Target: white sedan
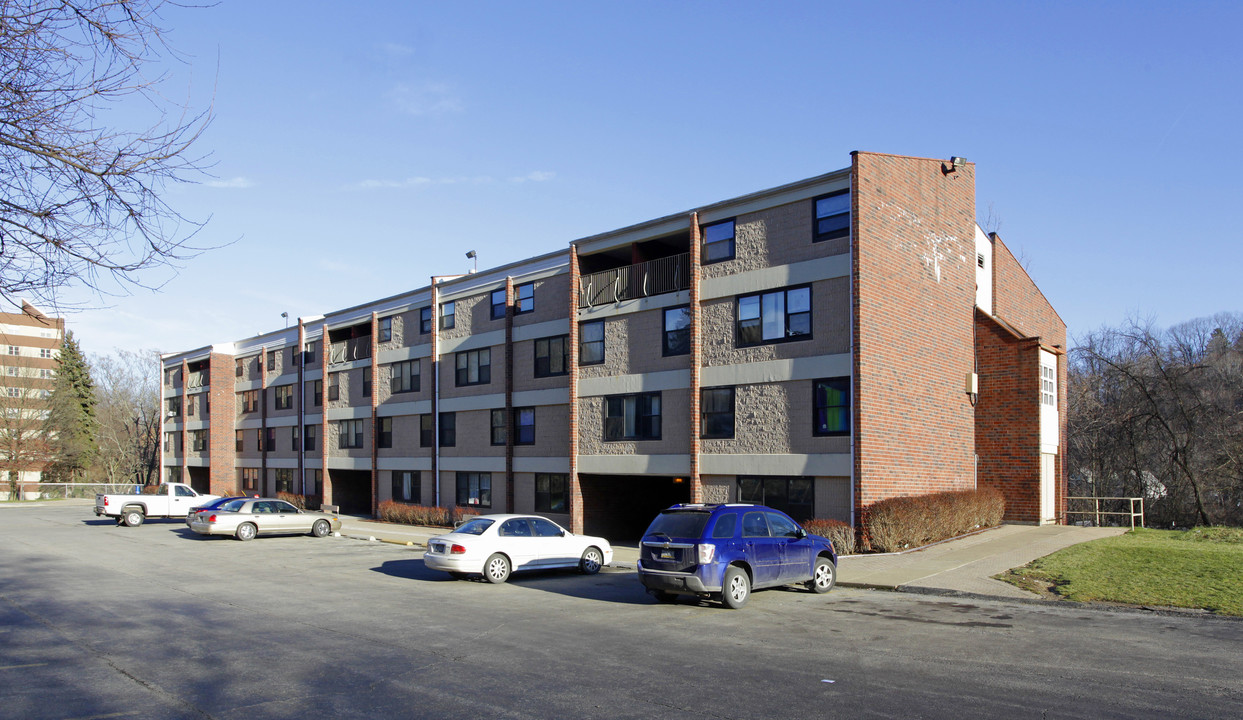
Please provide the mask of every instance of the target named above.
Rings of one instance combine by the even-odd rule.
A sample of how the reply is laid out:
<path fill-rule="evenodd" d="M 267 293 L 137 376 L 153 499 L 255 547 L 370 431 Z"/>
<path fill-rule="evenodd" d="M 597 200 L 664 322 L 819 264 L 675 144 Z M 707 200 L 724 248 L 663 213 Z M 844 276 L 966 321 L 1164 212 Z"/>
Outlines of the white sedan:
<path fill-rule="evenodd" d="M 424 557 L 426 567 L 446 571 L 458 578 L 480 573 L 491 583 L 504 583 L 513 571 L 556 568 L 576 568 L 586 574 L 593 574 L 612 561 L 613 551 L 608 541 L 600 537 L 573 534 L 543 516 L 498 514 L 472 518 L 448 534 L 430 538 Z"/>

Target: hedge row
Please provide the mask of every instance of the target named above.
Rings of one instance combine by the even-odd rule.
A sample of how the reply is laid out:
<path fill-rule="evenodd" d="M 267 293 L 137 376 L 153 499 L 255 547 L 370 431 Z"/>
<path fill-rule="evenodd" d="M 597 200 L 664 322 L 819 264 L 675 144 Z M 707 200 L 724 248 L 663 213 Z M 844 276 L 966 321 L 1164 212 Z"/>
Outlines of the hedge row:
<path fill-rule="evenodd" d="M 379 518 L 385 521 L 413 525 L 439 527 L 451 527 L 470 517 L 479 515 L 478 511 L 468 508 L 448 508 L 431 506 L 413 505 L 390 500 L 379 503 Z"/>
<path fill-rule="evenodd" d="M 948 492 L 922 496 L 892 498 L 873 504 L 868 510 L 865 523 L 865 542 L 870 545 L 870 549 L 881 552 L 893 552 L 924 545 L 964 534 L 978 528 L 994 526 L 1001 523 L 1005 508 L 1004 498 L 998 490 L 988 488 L 968 491 Z"/>
<path fill-rule="evenodd" d="M 856 553 L 856 536 L 852 526 L 836 519 L 811 519 L 802 524 L 807 533 L 823 536 L 829 539 L 838 555 L 850 555 Z"/>

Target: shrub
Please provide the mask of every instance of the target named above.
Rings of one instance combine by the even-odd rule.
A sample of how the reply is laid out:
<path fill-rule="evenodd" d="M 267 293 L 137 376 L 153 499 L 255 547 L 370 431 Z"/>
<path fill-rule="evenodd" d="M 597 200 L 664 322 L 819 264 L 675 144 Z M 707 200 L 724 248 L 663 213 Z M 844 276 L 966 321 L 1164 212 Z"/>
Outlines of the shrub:
<path fill-rule="evenodd" d="M 164 493 L 166 491 L 163 485 L 144 485 L 141 490 L 141 494 L 148 495 L 156 495 Z"/>
<path fill-rule="evenodd" d="M 452 527 L 452 509 L 432 506 L 414 505 L 388 500 L 380 503 L 378 508 L 380 519 L 391 522 L 413 525 L 440 527 Z M 472 510 L 471 514 L 478 514 Z"/>
<path fill-rule="evenodd" d="M 976 490 L 940 493 L 922 496 L 890 498 L 876 503 L 869 508 L 865 525 L 866 538 L 872 550 L 891 552 L 924 545 L 964 534 L 978 528 L 997 525 L 1001 522 L 1005 508 L 1004 499 L 999 491 L 990 487 Z"/>
<path fill-rule="evenodd" d="M 287 492 L 277 492 L 277 498 L 288 502 L 292 504 L 303 511 L 307 509 L 305 496 Z"/>
<path fill-rule="evenodd" d="M 846 523 L 833 519 L 811 519 L 802 524 L 807 532 L 828 538 L 832 543 L 835 551 L 840 555 L 849 555 L 855 553 L 856 545 L 856 539 L 853 527 Z"/>

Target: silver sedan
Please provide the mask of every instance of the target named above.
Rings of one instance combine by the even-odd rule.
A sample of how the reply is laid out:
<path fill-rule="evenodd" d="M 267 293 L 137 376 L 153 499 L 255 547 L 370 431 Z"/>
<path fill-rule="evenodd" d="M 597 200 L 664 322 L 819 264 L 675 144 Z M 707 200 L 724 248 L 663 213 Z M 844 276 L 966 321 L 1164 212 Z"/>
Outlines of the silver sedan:
<path fill-rule="evenodd" d="M 341 522 L 338 516 L 324 513 L 302 510 L 283 500 L 268 498 L 241 498 L 228 503 L 216 510 L 197 513 L 190 523 L 190 528 L 197 533 L 207 535 L 231 535 L 242 541 L 250 540 L 259 535 L 308 533 L 317 537 L 323 537 L 340 530 Z"/>

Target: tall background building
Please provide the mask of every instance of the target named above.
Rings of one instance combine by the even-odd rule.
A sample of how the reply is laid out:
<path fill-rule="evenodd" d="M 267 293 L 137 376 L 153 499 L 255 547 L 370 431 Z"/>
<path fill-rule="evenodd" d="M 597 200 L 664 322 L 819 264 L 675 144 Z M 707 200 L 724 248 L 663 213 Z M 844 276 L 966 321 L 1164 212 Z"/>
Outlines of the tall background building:
<path fill-rule="evenodd" d="M 64 335 L 64 322 L 62 318 L 51 317 L 32 304 L 23 300 L 21 313 L 0 313 L 0 365 L 0 382 L 3 386 L 0 396 L 0 494 L 7 498 L 16 489 L 28 488 L 27 495 L 38 495 L 38 490 L 29 487 L 41 481 L 43 472 L 50 459 L 44 428 L 59 349 Z"/>

